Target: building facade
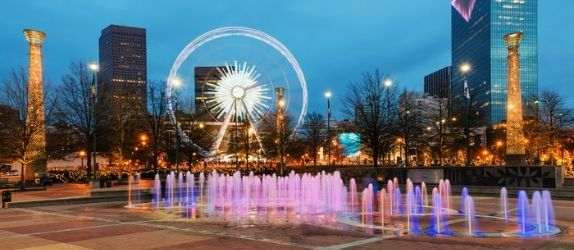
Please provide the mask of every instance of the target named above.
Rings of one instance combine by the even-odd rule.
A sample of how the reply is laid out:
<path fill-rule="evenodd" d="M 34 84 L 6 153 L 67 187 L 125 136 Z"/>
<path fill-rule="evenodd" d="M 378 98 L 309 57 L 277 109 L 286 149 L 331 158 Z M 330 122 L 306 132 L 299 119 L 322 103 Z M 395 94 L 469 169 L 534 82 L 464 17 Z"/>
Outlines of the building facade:
<path fill-rule="evenodd" d="M 424 95 L 442 98 L 450 98 L 451 78 L 452 67 L 448 66 L 443 68 L 424 77 Z"/>
<path fill-rule="evenodd" d="M 216 67 L 194 67 L 194 77 L 195 81 L 194 88 L 194 115 L 197 121 L 206 122 L 221 122 L 221 119 L 216 118 L 217 114 L 209 109 L 209 105 L 206 102 L 209 97 L 206 93 L 213 89 L 210 85 L 215 85 L 220 80 L 222 75 L 220 70 L 224 70 L 225 66 L 220 66 Z"/>
<path fill-rule="evenodd" d="M 99 60 L 98 99 L 110 103 L 110 107 L 119 108 L 123 110 L 145 110 L 147 101 L 147 61 L 146 30 L 142 28 L 138 28 L 115 25 L 110 25 L 101 31 L 101 35 L 99 39 Z"/>
<path fill-rule="evenodd" d="M 504 35 L 519 31 L 524 33 L 523 42 L 520 47 L 521 85 L 523 105 L 534 105 L 538 97 L 538 61 L 537 0 L 454 0 L 451 8 L 452 32 L 452 63 L 451 110 L 455 113 L 463 113 L 467 105 L 467 100 L 464 96 L 464 81 L 466 80 L 468 84 L 472 110 L 477 110 L 480 125 L 491 127 L 506 120 L 507 70 L 507 47 L 503 39 Z M 470 65 L 471 70 L 463 74 L 458 68 L 464 64 Z"/>

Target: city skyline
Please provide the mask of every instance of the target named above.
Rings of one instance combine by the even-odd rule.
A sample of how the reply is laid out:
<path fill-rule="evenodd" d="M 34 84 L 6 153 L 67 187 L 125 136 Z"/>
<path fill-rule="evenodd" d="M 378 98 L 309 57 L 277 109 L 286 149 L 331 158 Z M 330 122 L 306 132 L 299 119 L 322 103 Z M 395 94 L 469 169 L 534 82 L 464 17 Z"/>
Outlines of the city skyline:
<path fill-rule="evenodd" d="M 12 68 L 26 67 L 26 47 L 19 42 L 21 30 L 29 27 L 45 31 L 48 37 L 44 49 L 45 78 L 53 85 L 58 85 L 71 62 L 79 61 L 98 62 L 98 38 L 101 30 L 111 24 L 123 25 L 145 28 L 148 32 L 148 75 L 150 80 L 165 80 L 175 57 L 186 44 L 200 35 L 214 28 L 225 26 L 247 26 L 262 30 L 277 38 L 291 50 L 301 65 L 308 83 L 310 107 L 325 107 L 323 93 L 330 89 L 335 100 L 342 98 L 348 85 L 360 79 L 362 73 L 377 68 L 389 75 L 403 88 L 422 91 L 425 75 L 451 64 L 450 55 L 450 1 L 439 2 L 417 1 L 408 6 L 387 1 L 379 3 L 375 1 L 348 6 L 341 2 L 319 2 L 263 3 L 252 1 L 215 5 L 204 2 L 185 3 L 177 2 L 162 3 L 154 6 L 127 1 L 116 3 L 70 3 L 66 1 L 14 3 L 7 5 L 6 21 L 0 27 L 7 38 L 0 42 L 1 53 L 8 62 L 0 66 L 0 76 L 4 80 Z M 565 0 L 553 0 L 539 3 L 539 89 L 551 88 L 565 94 L 571 106 L 574 100 L 574 87 L 568 82 L 572 73 L 574 52 L 564 50 L 562 45 L 574 43 L 574 36 L 552 28 L 565 22 L 567 13 L 558 11 L 574 4 Z M 263 17 L 256 13 L 275 11 L 273 18 Z M 129 15 L 123 13 L 132 7 L 139 11 Z M 310 108 L 309 111 L 325 112 L 323 108 Z M 403 31 L 416 25 L 417 29 L 411 32 Z M 341 120 L 341 114 L 336 112 L 334 117 Z M 341 109 L 334 104 L 334 111 Z M 192 9 L 203 9 L 193 13 Z M 23 10 L 31 14 L 22 15 Z"/>
<path fill-rule="evenodd" d="M 480 125 L 491 126 L 506 120 L 507 106 L 507 100 L 506 95 L 508 91 L 507 82 L 507 47 L 503 39 L 505 35 L 515 32 L 523 32 L 524 37 L 519 50 L 521 55 L 520 62 L 520 78 L 521 94 L 524 105 L 533 105 L 538 98 L 538 54 L 538 0 L 512 1 L 489 0 L 475 1 L 460 1 L 456 3 L 469 3 L 467 7 L 468 11 L 474 10 L 467 20 L 461 13 L 467 13 L 454 7 L 452 11 L 452 64 L 455 70 L 452 75 L 451 110 L 457 113 L 461 113 L 467 104 L 463 95 L 465 80 L 470 91 L 469 96 L 476 105 L 479 113 Z M 461 65 L 469 64 L 468 72 L 461 71 Z"/>

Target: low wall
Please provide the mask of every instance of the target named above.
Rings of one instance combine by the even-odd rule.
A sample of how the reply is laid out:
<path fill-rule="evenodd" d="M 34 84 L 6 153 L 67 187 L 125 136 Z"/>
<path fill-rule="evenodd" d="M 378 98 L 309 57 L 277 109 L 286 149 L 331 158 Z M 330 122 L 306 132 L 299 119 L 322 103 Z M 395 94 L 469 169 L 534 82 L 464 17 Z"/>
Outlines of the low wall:
<path fill-rule="evenodd" d="M 468 167 L 452 166 L 438 167 L 380 167 L 376 169 L 372 167 L 342 167 L 335 170 L 341 171 L 341 175 L 347 182 L 350 178 L 354 178 L 359 183 L 371 182 L 376 180 L 380 183 L 396 177 L 401 183 L 405 183 L 407 178 L 409 178 L 416 183 L 424 182 L 430 184 L 437 184 L 439 179 L 449 179 L 452 186 L 488 186 L 511 187 L 538 188 L 561 188 L 564 181 L 562 169 L 558 166 L 478 166 Z"/>

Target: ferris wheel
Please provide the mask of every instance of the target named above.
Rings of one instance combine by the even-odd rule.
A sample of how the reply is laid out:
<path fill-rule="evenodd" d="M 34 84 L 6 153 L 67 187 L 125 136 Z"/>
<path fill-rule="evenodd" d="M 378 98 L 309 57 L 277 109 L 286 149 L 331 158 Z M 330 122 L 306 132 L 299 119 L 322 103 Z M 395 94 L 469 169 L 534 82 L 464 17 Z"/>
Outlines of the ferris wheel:
<path fill-rule="evenodd" d="M 261 142 L 260 129 L 261 121 L 267 115 L 275 112 L 277 100 L 281 99 L 282 110 L 294 118 L 295 132 L 302 126 L 307 108 L 307 88 L 304 76 L 298 62 L 289 50 L 278 40 L 263 32 L 245 27 L 224 27 L 207 32 L 190 42 L 179 54 L 172 66 L 167 81 L 168 114 L 172 123 L 176 128 L 176 133 L 183 142 L 194 147 L 205 157 L 217 155 L 226 135 L 239 120 L 249 125 L 249 129 L 258 141 Z M 194 142 L 181 126 L 176 117 L 177 103 L 181 96 L 190 100 L 194 109 L 190 110 L 204 121 L 218 124 L 215 141 L 210 148 L 204 148 Z M 274 91 L 281 88 L 280 92 Z"/>

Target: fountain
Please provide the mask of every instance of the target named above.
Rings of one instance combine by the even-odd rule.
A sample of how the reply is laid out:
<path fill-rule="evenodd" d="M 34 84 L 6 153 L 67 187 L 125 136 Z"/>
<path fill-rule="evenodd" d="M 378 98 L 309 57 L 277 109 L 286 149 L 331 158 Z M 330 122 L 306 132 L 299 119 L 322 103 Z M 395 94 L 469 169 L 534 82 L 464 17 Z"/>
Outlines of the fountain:
<path fill-rule="evenodd" d="M 132 200 L 132 191 L 134 183 L 134 176 L 130 175 L 128 178 L 128 207 L 132 207 L 134 206 Z"/>
<path fill-rule="evenodd" d="M 544 224 L 546 232 L 550 232 L 551 230 L 551 226 L 555 225 L 554 224 L 554 210 L 551 197 L 550 192 L 546 190 L 545 189 L 542 193 L 543 212 L 544 218 Z"/>
<path fill-rule="evenodd" d="M 384 230 L 385 222 L 384 218 L 385 216 L 385 207 L 384 202 L 386 190 L 384 187 L 379 193 L 380 210 L 381 224 L 381 234 L 384 235 Z"/>
<path fill-rule="evenodd" d="M 425 182 L 422 182 L 421 184 L 421 188 L 422 196 L 424 203 L 423 205 L 426 207 L 427 207 L 429 203 L 428 202 L 428 194 Z"/>
<path fill-rule="evenodd" d="M 466 202 L 466 198 L 468 195 L 468 191 L 467 187 L 463 187 L 462 191 L 461 192 L 461 207 L 460 212 L 461 214 L 465 214 L 466 211 L 465 206 Z"/>
<path fill-rule="evenodd" d="M 527 232 L 526 227 L 527 229 L 528 208 L 529 204 L 528 203 L 528 199 L 527 195 L 525 191 L 520 191 L 518 195 L 517 212 L 517 221 L 519 228 L 519 230 L 522 236 L 526 236 Z"/>
<path fill-rule="evenodd" d="M 535 191 L 532 196 L 531 202 L 533 203 L 531 205 L 533 221 L 535 223 L 538 233 L 542 233 L 543 226 L 542 219 L 542 213 L 543 208 L 542 199 L 541 195 L 539 191 Z"/>
<path fill-rule="evenodd" d="M 139 188 L 139 176 L 129 176 L 128 181 L 128 201 L 127 208 L 134 209 L 149 207 L 151 211 L 161 212 L 185 218 L 191 218 L 228 221 L 234 224 L 248 224 L 285 223 L 292 224 L 309 223 L 337 227 L 343 225 L 351 226 L 345 230 L 360 229 L 370 234 L 379 229 L 382 235 L 386 233 L 424 234 L 442 236 L 479 236 L 483 237 L 534 236 L 544 236 L 553 235 L 561 231 L 554 225 L 554 215 L 551 197 L 548 191 L 535 191 L 530 202 L 524 190 L 519 192 L 516 204 L 516 217 L 511 218 L 508 214 L 510 205 L 506 187 L 500 190 L 500 211 L 490 215 L 476 214 L 474 199 L 466 187 L 462 189 L 460 207 L 454 208 L 449 204 L 451 193 L 450 181 L 441 179 L 428 198 L 426 184 L 416 185 L 407 178 L 403 193 L 396 177 L 387 181 L 386 187 L 376 191 L 372 183 L 358 193 L 355 179 L 350 179 L 348 188 L 337 171 L 331 174 L 323 172 L 316 175 L 290 173 L 286 176 L 266 175 L 258 176 L 251 173 L 243 177 L 238 171 L 231 175 L 218 173 L 214 171 L 207 176 L 199 173 L 198 182 L 193 174 L 189 172 L 176 174 L 172 172 L 166 175 L 163 189 L 159 175 L 156 175 L 152 189 L 153 197 L 150 203 L 142 202 L 135 198 L 135 190 Z M 510 222 L 518 224 L 518 231 L 507 231 L 496 223 L 506 224 Z M 496 226 L 497 232 L 479 232 L 478 224 Z"/>
<path fill-rule="evenodd" d="M 464 214 L 465 214 L 468 226 L 467 229 L 467 234 L 472 237 L 477 230 L 477 225 L 475 217 L 475 210 L 474 201 L 472 197 L 473 196 L 467 195 L 464 199 L 464 204 L 465 204 L 464 208 L 465 210 Z"/>
<path fill-rule="evenodd" d="M 432 223 L 430 223 L 434 226 L 431 226 L 432 230 L 432 234 L 437 233 L 435 234 L 439 234 L 443 233 L 443 227 L 444 225 L 442 213 L 443 213 L 443 207 L 442 196 L 439 192 L 437 188 L 434 188 L 432 192 L 433 210 L 433 216 Z"/>
<path fill-rule="evenodd" d="M 507 221 L 508 223 L 508 197 L 507 190 L 504 186 L 500 191 L 500 206 L 501 212 L 506 223 Z"/>
<path fill-rule="evenodd" d="M 396 214 L 400 214 L 403 212 L 402 207 L 402 198 L 401 191 L 399 187 L 398 186 L 395 190 L 393 201 L 394 203 L 394 211 Z"/>
<path fill-rule="evenodd" d="M 394 187 L 394 182 L 391 180 L 389 180 L 387 185 L 387 189 L 389 200 L 389 212 L 391 216 L 393 213 L 393 198 L 395 186 Z"/>
<path fill-rule="evenodd" d="M 349 193 L 350 199 L 350 212 L 353 213 L 355 212 L 355 208 L 357 199 L 356 200 L 357 190 L 356 183 L 354 178 L 351 178 L 350 181 L 350 195 Z"/>

